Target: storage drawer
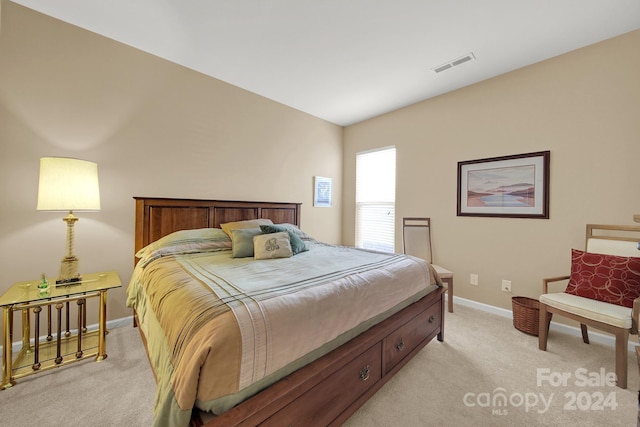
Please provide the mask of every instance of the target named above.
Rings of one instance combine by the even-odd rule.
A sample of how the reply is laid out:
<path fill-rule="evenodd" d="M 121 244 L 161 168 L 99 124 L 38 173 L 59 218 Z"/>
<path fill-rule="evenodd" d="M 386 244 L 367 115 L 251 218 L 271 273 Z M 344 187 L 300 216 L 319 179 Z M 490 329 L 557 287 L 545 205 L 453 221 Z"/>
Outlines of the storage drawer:
<path fill-rule="evenodd" d="M 441 311 L 441 304 L 435 303 L 408 322 L 387 336 L 383 341 L 383 353 L 384 375 L 388 372 L 401 360 L 428 336 L 435 331 L 440 323 Z"/>
<path fill-rule="evenodd" d="M 326 378 L 299 398 L 265 421 L 261 426 L 327 426 L 334 418 L 335 414 L 339 414 L 381 378 L 381 342 L 377 344 Z M 331 411 L 324 410 L 331 407 Z"/>

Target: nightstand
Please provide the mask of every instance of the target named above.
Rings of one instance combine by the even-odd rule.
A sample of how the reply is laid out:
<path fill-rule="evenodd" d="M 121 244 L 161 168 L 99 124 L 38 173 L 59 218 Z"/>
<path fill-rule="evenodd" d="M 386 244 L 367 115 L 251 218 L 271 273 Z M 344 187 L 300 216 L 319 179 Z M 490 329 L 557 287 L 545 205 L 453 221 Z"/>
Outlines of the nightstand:
<path fill-rule="evenodd" d="M 118 273 L 114 271 L 82 275 L 81 281 L 65 285 L 51 284 L 48 291 L 42 293 L 38 286 L 39 280 L 15 283 L 0 298 L 0 305 L 3 311 L 3 321 L 2 340 L 3 346 L 1 390 L 13 386 L 16 379 L 92 357 L 98 362 L 107 357 L 106 350 L 106 305 L 107 291 L 122 286 Z M 12 346 L 14 315 L 17 311 L 22 315 L 22 346 L 14 358 Z M 98 322 L 97 329 L 88 331 L 86 322 L 87 300 L 94 298 L 98 301 Z M 77 304 L 77 330 L 70 330 L 70 302 Z M 40 325 L 46 323 L 47 333 L 46 337 L 41 336 Z M 32 323 L 34 327 L 33 335 L 31 331 Z M 55 324 L 56 330 L 51 332 Z M 62 322 L 66 321 L 65 329 Z"/>

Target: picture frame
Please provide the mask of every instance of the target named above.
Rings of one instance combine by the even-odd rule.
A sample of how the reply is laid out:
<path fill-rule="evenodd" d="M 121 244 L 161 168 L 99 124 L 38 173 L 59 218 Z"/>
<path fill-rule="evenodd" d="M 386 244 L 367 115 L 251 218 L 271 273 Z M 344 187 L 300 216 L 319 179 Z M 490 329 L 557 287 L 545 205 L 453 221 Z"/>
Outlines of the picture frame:
<path fill-rule="evenodd" d="M 457 195 L 457 216 L 529 218 L 549 219 L 549 178 L 550 150 L 530 153 L 458 162 Z"/>
<path fill-rule="evenodd" d="M 314 207 L 332 207 L 332 179 L 327 177 L 315 176 L 314 179 Z"/>

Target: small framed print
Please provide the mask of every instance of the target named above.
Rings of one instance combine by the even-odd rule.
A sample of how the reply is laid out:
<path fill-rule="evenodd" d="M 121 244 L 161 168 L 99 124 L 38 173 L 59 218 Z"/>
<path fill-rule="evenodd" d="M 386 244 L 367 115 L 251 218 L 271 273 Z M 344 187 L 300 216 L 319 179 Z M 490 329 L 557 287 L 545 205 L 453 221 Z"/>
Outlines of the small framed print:
<path fill-rule="evenodd" d="M 332 179 L 330 178 L 315 176 L 314 179 L 314 207 L 331 207 L 332 201 Z"/>
<path fill-rule="evenodd" d="M 549 219 L 549 173 L 550 151 L 539 152 L 458 162 L 457 216 L 475 216 Z"/>

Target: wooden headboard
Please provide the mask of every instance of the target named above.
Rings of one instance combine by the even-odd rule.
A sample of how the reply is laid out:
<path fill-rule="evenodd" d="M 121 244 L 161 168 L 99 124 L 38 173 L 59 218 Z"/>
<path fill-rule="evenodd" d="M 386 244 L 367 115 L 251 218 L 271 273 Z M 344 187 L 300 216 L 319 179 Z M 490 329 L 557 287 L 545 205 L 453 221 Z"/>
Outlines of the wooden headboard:
<path fill-rule="evenodd" d="M 135 225 L 135 252 L 166 235 L 179 230 L 213 227 L 219 228 L 222 223 L 251 219 L 266 218 L 270 219 L 275 223 L 289 223 L 300 226 L 301 203 L 263 202 L 232 201 L 187 199 L 134 197 L 136 202 Z"/>

